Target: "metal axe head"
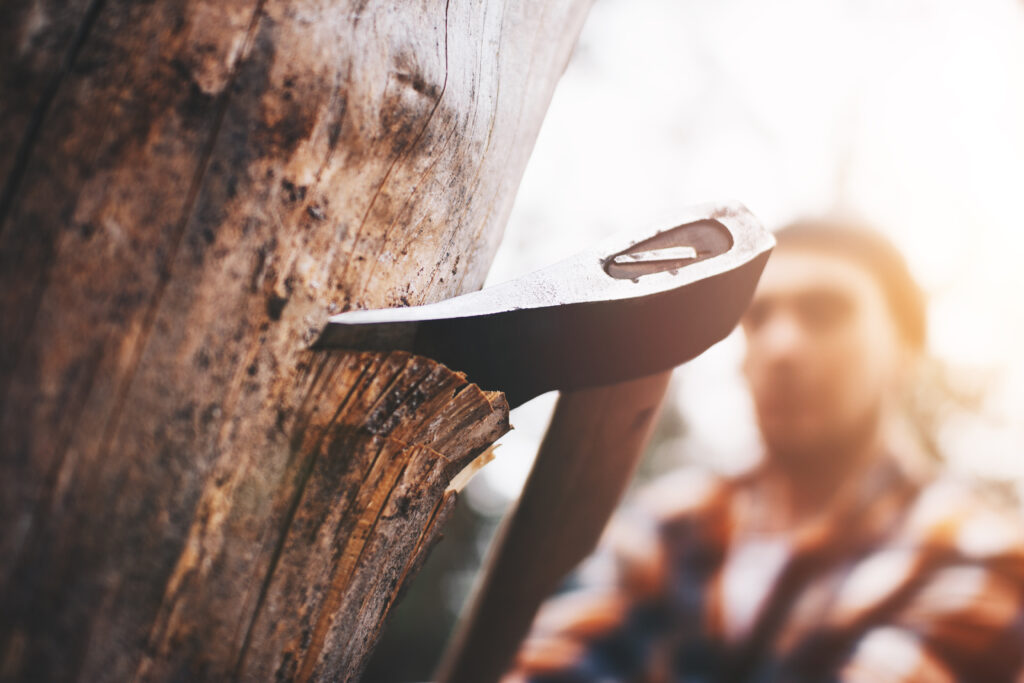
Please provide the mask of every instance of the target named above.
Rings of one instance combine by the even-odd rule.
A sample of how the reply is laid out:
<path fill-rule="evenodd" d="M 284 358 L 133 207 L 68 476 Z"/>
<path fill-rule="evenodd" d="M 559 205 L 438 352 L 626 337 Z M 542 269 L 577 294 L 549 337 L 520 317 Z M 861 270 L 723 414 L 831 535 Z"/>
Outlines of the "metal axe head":
<path fill-rule="evenodd" d="M 511 408 L 551 389 L 565 390 L 607 384 L 668 369 L 689 360 L 729 334 L 742 315 L 775 241 L 740 203 L 723 203 L 690 208 L 667 228 L 621 234 L 550 267 L 492 287 L 436 303 L 412 307 L 348 312 L 331 317 L 313 348 L 341 348 L 357 350 L 404 350 L 431 358 L 457 370 L 484 389 L 504 391 Z"/>

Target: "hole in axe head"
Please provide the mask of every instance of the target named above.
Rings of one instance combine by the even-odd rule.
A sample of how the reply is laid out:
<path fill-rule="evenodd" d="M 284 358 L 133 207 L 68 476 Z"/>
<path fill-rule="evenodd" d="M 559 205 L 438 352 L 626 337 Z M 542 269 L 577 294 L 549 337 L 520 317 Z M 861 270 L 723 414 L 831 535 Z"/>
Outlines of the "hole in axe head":
<path fill-rule="evenodd" d="M 617 279 L 635 279 L 649 274 L 674 270 L 727 252 L 733 245 L 733 239 L 728 229 L 716 220 L 704 219 L 665 230 L 650 238 L 637 243 L 624 250 L 611 255 L 604 260 L 604 270 L 610 276 Z"/>

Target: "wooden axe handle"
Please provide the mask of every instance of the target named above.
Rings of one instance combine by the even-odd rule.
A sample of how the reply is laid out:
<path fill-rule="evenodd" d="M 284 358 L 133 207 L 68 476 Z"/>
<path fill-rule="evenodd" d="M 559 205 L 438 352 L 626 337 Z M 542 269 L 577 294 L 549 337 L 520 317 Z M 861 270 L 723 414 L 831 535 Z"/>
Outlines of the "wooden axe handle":
<path fill-rule="evenodd" d="M 505 521 L 489 556 L 483 576 L 444 656 L 436 679 L 441 683 L 494 683 L 507 670 L 542 601 L 556 589 L 559 582 L 594 549 L 605 524 L 617 505 L 645 448 L 672 372 L 668 371 L 641 378 L 562 394 L 519 501 Z"/>

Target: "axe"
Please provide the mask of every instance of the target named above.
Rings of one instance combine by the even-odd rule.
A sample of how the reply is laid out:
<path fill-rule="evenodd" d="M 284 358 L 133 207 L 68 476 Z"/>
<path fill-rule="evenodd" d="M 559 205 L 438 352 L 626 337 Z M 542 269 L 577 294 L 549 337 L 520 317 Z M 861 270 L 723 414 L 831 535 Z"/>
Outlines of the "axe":
<path fill-rule="evenodd" d="M 618 502 L 647 441 L 672 369 L 724 338 L 738 324 L 775 241 L 740 203 L 725 203 L 690 208 L 668 228 L 617 236 L 552 266 L 508 282 L 437 303 L 413 307 L 348 312 L 331 317 L 314 347 L 360 350 L 404 350 L 433 359 L 461 372 L 483 389 L 504 391 L 511 408 L 551 389 L 561 391 L 554 414 L 520 498 L 503 523 L 471 601 L 442 660 L 437 680 L 447 683 L 492 683 L 507 669 L 540 604 L 574 566 L 593 550 L 604 526 Z"/>

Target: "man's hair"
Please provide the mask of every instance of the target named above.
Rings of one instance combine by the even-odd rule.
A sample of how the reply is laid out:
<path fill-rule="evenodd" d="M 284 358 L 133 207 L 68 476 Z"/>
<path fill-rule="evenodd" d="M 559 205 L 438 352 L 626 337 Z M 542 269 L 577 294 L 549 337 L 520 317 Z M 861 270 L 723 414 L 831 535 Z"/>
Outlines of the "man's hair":
<path fill-rule="evenodd" d="M 926 344 L 926 301 L 922 290 L 912 276 L 902 255 L 893 244 L 876 229 L 860 221 L 829 217 L 800 219 L 777 230 L 775 236 L 779 247 L 791 246 L 808 247 L 841 256 L 861 267 L 873 277 L 882 290 L 899 333 L 911 348 L 920 351 Z"/>

